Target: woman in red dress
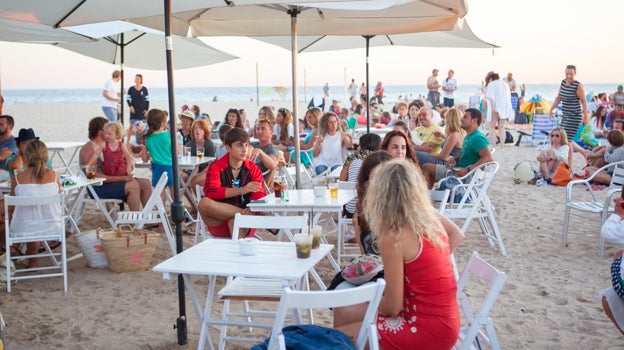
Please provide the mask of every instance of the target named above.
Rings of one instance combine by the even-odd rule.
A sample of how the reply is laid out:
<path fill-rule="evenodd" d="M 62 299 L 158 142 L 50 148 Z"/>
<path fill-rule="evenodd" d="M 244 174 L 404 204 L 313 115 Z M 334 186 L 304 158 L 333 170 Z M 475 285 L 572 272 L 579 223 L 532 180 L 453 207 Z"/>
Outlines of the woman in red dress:
<path fill-rule="evenodd" d="M 386 287 L 378 310 L 377 327 L 379 334 L 379 344 L 384 350 L 409 348 L 418 349 L 450 349 L 458 338 L 460 323 L 456 294 L 457 288 L 449 255 L 463 239 L 463 233 L 453 225 L 448 225 L 432 205 L 427 188 L 427 184 L 419 169 L 412 162 L 396 159 L 379 165 L 370 181 L 363 207 L 364 214 L 373 233 L 377 237 L 385 272 Z M 356 340 L 365 310 L 365 305 L 336 309 L 334 315 L 334 326 Z"/>

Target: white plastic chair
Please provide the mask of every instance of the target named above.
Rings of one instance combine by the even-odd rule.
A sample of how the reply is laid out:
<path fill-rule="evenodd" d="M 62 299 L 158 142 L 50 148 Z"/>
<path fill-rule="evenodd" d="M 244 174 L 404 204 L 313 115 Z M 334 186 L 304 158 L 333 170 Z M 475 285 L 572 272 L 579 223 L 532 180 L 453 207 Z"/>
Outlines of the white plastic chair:
<path fill-rule="evenodd" d="M 451 191 L 449 205 L 444 211 L 444 215 L 451 219 L 465 219 L 461 229 L 465 233 L 473 219 L 477 219 L 483 232 L 491 246 L 494 246 L 494 241 L 497 241 L 502 255 L 506 256 L 507 254 L 498 225 L 495 218 L 493 207 L 488 195 L 489 188 L 499 168 L 498 162 L 488 162 L 477 167 L 462 178 L 457 178 L 463 183 L 455 186 Z M 464 192 L 459 203 L 454 203 L 455 195 L 463 190 Z"/>
<path fill-rule="evenodd" d="M 11 283 L 18 280 L 38 278 L 59 277 L 63 278 L 64 291 L 68 291 L 67 274 L 67 267 L 66 246 L 65 229 L 67 217 L 65 213 L 64 199 L 62 194 L 39 197 L 13 196 L 5 195 L 4 200 L 5 220 L 6 274 L 6 278 L 7 292 L 11 293 Z M 11 225 L 12 217 L 9 210 L 10 207 L 25 207 L 30 208 L 47 206 L 58 205 L 61 211 L 61 215 L 49 223 L 51 227 L 58 226 L 58 230 L 54 233 L 36 234 L 25 232 L 11 232 Z M 15 276 L 11 276 L 11 262 L 19 259 L 38 258 L 47 257 L 51 260 L 51 265 L 32 268 L 15 269 Z M 32 255 L 11 256 L 11 246 L 14 244 L 26 244 L 31 242 L 41 242 L 46 251 Z M 51 250 L 48 241 L 56 241 L 60 242 L 60 252 L 55 252 Z M 26 275 L 17 275 L 24 273 Z"/>
<path fill-rule="evenodd" d="M 248 301 L 268 301 L 279 302 L 283 286 L 283 280 L 242 277 L 228 277 L 225 285 L 217 294 L 219 299 L 223 301 L 222 321 L 228 321 L 234 318 L 245 318 L 247 324 L 241 322 L 241 327 L 248 327 L 253 326 L 261 328 L 271 328 L 271 323 L 262 323 L 252 322 L 252 318 L 271 319 L 275 317 L 275 312 L 255 310 L 250 310 Z M 278 229 L 284 232 L 290 240 L 294 241 L 293 232 L 307 232 L 308 222 L 307 216 L 265 216 L 236 214 L 232 235 L 232 240 L 237 240 L 240 229 Z M 224 343 L 228 341 L 237 341 L 256 342 L 263 340 L 259 338 L 247 338 L 239 336 L 234 337 L 227 334 L 227 326 L 222 326 L 219 339 L 220 349 L 223 349 Z M 230 302 L 233 300 L 243 301 L 243 312 L 235 312 L 230 310 Z M 316 272 L 312 269 L 311 273 L 320 286 L 325 286 Z M 306 285 L 301 287 L 307 288 L 307 280 Z"/>
<path fill-rule="evenodd" d="M 448 203 L 450 192 L 449 188 L 444 190 L 430 190 L 430 196 L 432 201 L 434 205 L 443 216 Z M 451 253 L 450 258 L 453 268 L 455 280 L 459 280 L 459 272 L 457 266 L 456 260 L 453 253 Z"/>
<path fill-rule="evenodd" d="M 567 246 L 567 237 L 569 229 L 570 216 L 577 216 L 589 220 L 595 221 L 602 225 L 612 211 L 612 200 L 620 191 L 624 182 L 624 161 L 607 164 L 586 179 L 581 179 L 570 181 L 566 187 L 566 199 L 563 223 L 562 239 L 561 243 L 563 248 Z M 611 181 L 606 196 L 602 198 L 592 189 L 591 182 L 598 172 L 613 170 Z M 604 240 L 601 235 L 599 239 L 599 255 L 602 257 L 604 253 Z M 578 200 L 579 193 L 586 193 L 589 192 L 591 199 L 586 201 Z M 600 213 L 600 217 L 595 216 Z"/>
<path fill-rule="evenodd" d="M 489 349 L 496 350 L 500 350 L 500 345 L 497 338 L 493 322 L 488 315 L 503 287 L 507 278 L 505 273 L 501 272 L 479 257 L 477 253 L 473 252 L 465 267 L 457 284 L 457 297 L 465 321 L 454 349 L 464 350 L 481 348 L 480 341 L 487 343 Z M 475 276 L 482 283 L 488 288 L 484 298 L 480 299 L 481 303 L 477 303 L 475 293 L 466 293 L 466 287 L 471 276 Z M 475 315 L 472 306 L 480 305 Z"/>
<path fill-rule="evenodd" d="M 312 308 L 313 309 L 340 307 L 364 303 L 368 303 L 368 305 L 356 343 L 356 349 L 361 350 L 365 348 L 367 341 L 371 350 L 379 349 L 378 340 L 378 335 L 376 327 L 376 313 L 386 284 L 383 279 L 378 279 L 373 283 L 369 283 L 353 288 L 328 291 L 298 291 L 292 290 L 288 287 L 284 288 L 273 327 L 271 333 L 268 348 L 270 350 L 278 349 L 285 350 L 286 348 L 284 335 L 282 333 L 287 312 L 290 308 L 295 309 L 295 316 L 298 314 L 296 310 Z M 295 318 L 295 324 L 301 324 L 301 318 Z"/>
<path fill-rule="evenodd" d="M 161 195 L 167 184 L 168 178 L 167 173 L 163 172 L 151 195 L 141 211 L 126 211 L 118 212 L 115 222 L 115 227 L 122 224 L 128 224 L 133 225 L 137 228 L 142 228 L 147 224 L 162 224 L 173 254 L 174 256 L 176 253 L 176 247 L 175 238 L 168 220 L 167 214 Z"/>
<path fill-rule="evenodd" d="M 338 262 L 341 266 L 341 257 L 354 257 L 360 255 L 360 246 L 356 243 L 348 243 L 344 241 L 345 235 L 347 231 L 348 226 L 352 225 L 352 218 L 349 218 L 339 213 L 339 225 L 341 225 L 341 231 L 343 235 L 340 239 L 337 240 L 338 246 Z M 357 182 L 353 181 L 338 181 L 338 190 L 356 190 Z"/>

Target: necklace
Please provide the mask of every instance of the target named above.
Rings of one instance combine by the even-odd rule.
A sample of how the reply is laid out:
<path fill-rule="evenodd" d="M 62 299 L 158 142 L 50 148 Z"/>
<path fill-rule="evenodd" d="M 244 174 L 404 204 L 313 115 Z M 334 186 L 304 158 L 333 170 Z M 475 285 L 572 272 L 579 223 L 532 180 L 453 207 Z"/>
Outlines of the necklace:
<path fill-rule="evenodd" d="M 238 171 L 242 168 L 242 164 L 240 167 L 236 168 L 235 168 L 230 165 L 231 170 L 234 171 Z"/>

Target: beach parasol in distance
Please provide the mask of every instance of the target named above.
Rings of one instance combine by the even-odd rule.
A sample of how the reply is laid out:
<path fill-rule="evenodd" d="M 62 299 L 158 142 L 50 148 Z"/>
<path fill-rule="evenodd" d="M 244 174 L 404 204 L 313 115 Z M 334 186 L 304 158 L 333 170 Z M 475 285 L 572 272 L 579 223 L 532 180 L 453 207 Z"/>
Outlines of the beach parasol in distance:
<path fill-rule="evenodd" d="M 274 87 L 270 87 L 262 91 L 263 96 L 264 95 L 273 93 L 277 93 L 280 97 L 282 101 L 286 101 L 285 100 L 288 94 L 289 90 L 287 87 L 280 86 L 276 86 Z"/>
<path fill-rule="evenodd" d="M 542 111 L 547 111 L 551 108 L 551 103 L 543 98 L 541 95 L 537 94 L 532 97 L 532 98 L 525 102 L 520 106 L 520 112 L 527 113 L 534 113 L 538 109 L 542 109 Z"/>

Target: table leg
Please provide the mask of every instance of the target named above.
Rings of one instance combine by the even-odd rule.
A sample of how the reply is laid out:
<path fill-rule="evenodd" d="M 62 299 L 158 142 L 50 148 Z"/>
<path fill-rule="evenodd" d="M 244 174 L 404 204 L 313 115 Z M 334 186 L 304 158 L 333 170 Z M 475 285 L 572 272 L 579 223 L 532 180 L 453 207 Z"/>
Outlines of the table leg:
<path fill-rule="evenodd" d="M 207 296 L 203 314 L 202 313 L 201 322 L 200 337 L 198 346 L 198 350 L 203 350 L 205 346 L 207 340 L 209 347 L 210 350 L 214 350 L 214 348 L 209 334 L 207 321 L 210 318 L 212 302 L 214 295 L 215 284 L 216 276 L 212 275 L 209 278 L 209 283 Z"/>
<path fill-rule="evenodd" d="M 101 202 L 101 200 L 91 185 L 87 185 L 86 187 L 93 197 L 95 201 L 97 206 L 103 213 L 108 222 L 110 223 L 111 227 L 115 228 L 116 227 L 115 222 L 112 218 L 108 212 L 106 208 L 106 205 Z"/>

